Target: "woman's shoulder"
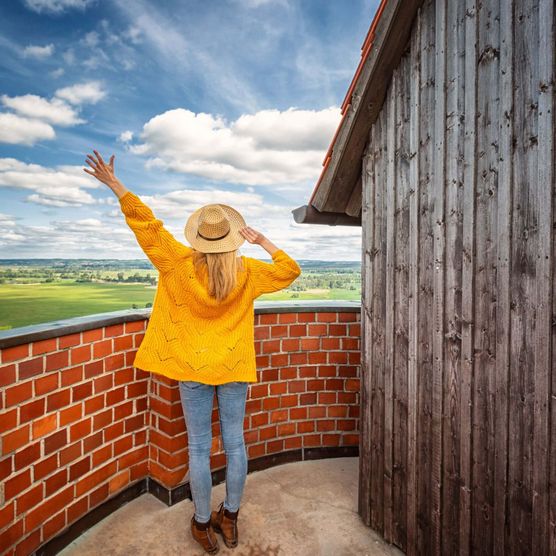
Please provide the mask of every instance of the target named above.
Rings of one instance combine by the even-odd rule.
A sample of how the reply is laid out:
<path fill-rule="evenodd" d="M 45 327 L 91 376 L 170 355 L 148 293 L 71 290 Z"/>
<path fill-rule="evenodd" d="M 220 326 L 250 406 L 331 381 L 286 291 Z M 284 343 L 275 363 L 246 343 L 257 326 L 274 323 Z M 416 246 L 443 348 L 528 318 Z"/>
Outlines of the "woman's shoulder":
<path fill-rule="evenodd" d="M 251 269 L 251 257 L 249 257 L 245 255 L 239 255 L 238 258 L 238 270 L 241 272 L 245 272 Z"/>

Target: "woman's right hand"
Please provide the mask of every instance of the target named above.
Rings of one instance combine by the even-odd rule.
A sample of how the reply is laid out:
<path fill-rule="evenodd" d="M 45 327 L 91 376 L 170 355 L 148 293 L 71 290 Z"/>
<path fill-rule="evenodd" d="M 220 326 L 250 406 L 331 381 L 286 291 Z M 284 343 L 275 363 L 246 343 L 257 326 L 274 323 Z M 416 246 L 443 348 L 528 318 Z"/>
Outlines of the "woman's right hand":
<path fill-rule="evenodd" d="M 108 164 L 105 163 L 99 152 L 93 149 L 96 157 L 90 154 L 87 154 L 87 158 L 85 162 L 93 169 L 93 171 L 83 168 L 85 172 L 91 175 L 101 182 L 105 184 L 120 198 L 127 192 L 126 188 L 115 175 L 114 168 L 114 163 L 115 155 L 111 156 Z"/>
<path fill-rule="evenodd" d="M 265 236 L 261 233 L 248 226 L 240 229 L 239 232 L 249 243 L 253 244 L 257 244 L 261 245 L 265 240 Z"/>

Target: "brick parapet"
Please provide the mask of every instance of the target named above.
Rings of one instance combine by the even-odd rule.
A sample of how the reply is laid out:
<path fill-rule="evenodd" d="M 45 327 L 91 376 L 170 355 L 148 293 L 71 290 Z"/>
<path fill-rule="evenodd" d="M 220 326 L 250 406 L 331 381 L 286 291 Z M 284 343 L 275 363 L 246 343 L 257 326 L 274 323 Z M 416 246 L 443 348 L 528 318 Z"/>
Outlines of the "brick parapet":
<path fill-rule="evenodd" d="M 72 329 L 71 333 L 5 347 L 0 352 L 0 552 L 30 553 L 69 527 L 72 523 L 135 482 L 150 477 L 168 489 L 187 482 L 188 459 L 187 435 L 176 381 L 132 367 L 133 357 L 144 335 L 147 321 L 145 317 L 83 330 Z M 249 385 L 244 431 L 249 460 L 303 448 L 326 446 L 356 446 L 359 441 L 359 415 L 360 313 L 352 307 L 304 307 L 263 308 L 255 314 L 255 338 L 259 381 Z M 213 443 L 211 451 L 211 470 L 225 467 L 225 455 L 220 435 L 216 395 L 212 415 Z"/>

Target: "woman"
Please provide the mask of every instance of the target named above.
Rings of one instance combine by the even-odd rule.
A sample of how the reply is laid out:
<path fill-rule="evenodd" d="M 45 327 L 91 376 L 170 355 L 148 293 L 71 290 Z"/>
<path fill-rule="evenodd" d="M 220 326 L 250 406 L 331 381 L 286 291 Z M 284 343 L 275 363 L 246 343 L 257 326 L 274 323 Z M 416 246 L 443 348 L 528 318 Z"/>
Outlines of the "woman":
<path fill-rule="evenodd" d="M 176 240 L 143 202 L 116 178 L 114 172 L 114 154 L 107 165 L 95 149 L 95 156 L 88 154 L 86 162 L 93 170 L 83 169 L 109 187 L 117 196 L 126 221 L 144 252 L 159 272 L 159 281 L 146 333 L 133 362 L 135 367 L 177 380 L 188 434 L 190 485 L 195 510 L 191 520 L 191 535 L 208 553 L 215 554 L 219 548 L 214 531 L 220 532 L 227 547 L 236 547 L 238 542 L 237 518 L 247 472 L 247 455 L 244 441 L 243 428 L 248 382 L 257 382 L 254 342 L 254 319 L 253 300 L 264 293 L 280 290 L 290 285 L 301 272 L 297 263 L 262 234 L 247 226 L 240 213 L 228 205 L 212 204 L 199 208 L 188 218 L 184 232 L 191 248 Z M 215 389 L 217 395 L 220 425 L 226 457 L 226 496 L 217 511 L 210 511 L 211 486 L 210 453 L 212 441 L 211 418 Z M 238 258 L 237 249 L 245 241 L 262 246 L 271 256 L 274 262 L 268 263 L 244 256 Z"/>

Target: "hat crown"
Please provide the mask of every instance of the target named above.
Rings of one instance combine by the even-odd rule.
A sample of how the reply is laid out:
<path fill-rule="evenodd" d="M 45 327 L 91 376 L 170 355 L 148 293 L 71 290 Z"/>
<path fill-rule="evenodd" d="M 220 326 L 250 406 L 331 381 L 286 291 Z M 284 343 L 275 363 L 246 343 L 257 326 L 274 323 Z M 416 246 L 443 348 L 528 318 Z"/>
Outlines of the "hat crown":
<path fill-rule="evenodd" d="M 185 237 L 194 249 L 200 252 L 209 253 L 216 253 L 229 252 L 237 249 L 245 240 L 239 230 L 246 226 L 245 221 L 240 213 L 234 208 L 222 203 L 215 203 L 203 206 L 194 211 L 188 219 L 184 231 Z"/>
<path fill-rule="evenodd" d="M 216 204 L 211 204 L 202 208 L 199 216 L 198 227 L 198 234 L 203 238 L 211 240 L 223 238 L 230 232 L 230 223 L 226 213 L 220 205 Z"/>

